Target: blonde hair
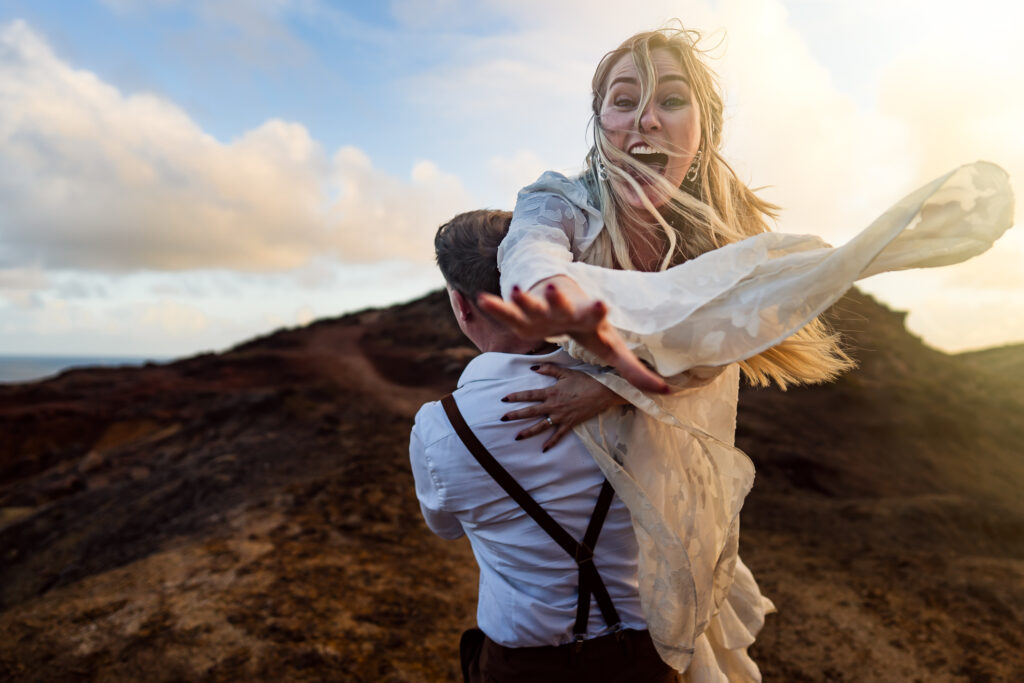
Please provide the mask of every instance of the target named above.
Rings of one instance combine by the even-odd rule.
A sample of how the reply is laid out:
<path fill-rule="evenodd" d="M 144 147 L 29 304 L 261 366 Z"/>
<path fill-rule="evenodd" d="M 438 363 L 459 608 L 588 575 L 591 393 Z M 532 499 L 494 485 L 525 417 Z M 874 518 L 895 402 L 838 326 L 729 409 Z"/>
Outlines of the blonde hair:
<path fill-rule="evenodd" d="M 724 245 L 770 230 L 769 221 L 776 217 L 780 208 L 762 199 L 743 183 L 720 153 L 724 104 L 713 72 L 704 62 L 698 32 L 680 27 L 638 33 L 604 56 L 596 69 L 592 83 L 594 144 L 587 159 L 589 183 L 600 203 L 606 229 L 583 257 L 584 262 L 607 262 L 608 254 L 623 269 L 637 269 L 630 254 L 630 239 L 655 247 L 661 254 L 659 271 Z M 640 118 L 653 97 L 657 78 L 651 52 L 665 48 L 677 55 L 690 84 L 694 106 L 698 107 L 700 122 L 699 154 L 681 187 L 675 187 L 659 174 L 611 144 L 600 122 L 609 73 L 623 56 L 631 56 L 640 79 L 640 96 L 633 125 L 639 130 Z M 788 385 L 829 381 L 856 365 L 840 346 L 840 337 L 817 318 L 783 342 L 741 363 L 742 372 L 751 384 L 764 387 L 774 381 L 784 390 Z M 631 187 L 646 210 L 646 214 L 629 205 L 614 189 L 615 182 Z M 654 141 L 646 142 L 668 156 L 693 155 L 695 150 L 666 149 Z M 633 175 L 640 177 L 658 194 L 658 209 Z M 624 221 L 628 222 L 630 234 L 627 240 Z"/>

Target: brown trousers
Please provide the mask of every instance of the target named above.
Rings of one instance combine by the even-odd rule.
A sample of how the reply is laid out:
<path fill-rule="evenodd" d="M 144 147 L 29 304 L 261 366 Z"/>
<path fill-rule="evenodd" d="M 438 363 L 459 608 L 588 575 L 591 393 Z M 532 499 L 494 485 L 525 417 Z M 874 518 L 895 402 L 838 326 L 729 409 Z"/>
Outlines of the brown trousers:
<path fill-rule="evenodd" d="M 559 646 L 512 648 L 504 647 L 493 642 L 476 628 L 464 633 L 460 647 L 464 678 L 467 683 L 592 683 L 674 683 L 680 680 L 678 673 L 662 661 L 658 655 L 647 631 L 626 630 L 585 641 Z"/>

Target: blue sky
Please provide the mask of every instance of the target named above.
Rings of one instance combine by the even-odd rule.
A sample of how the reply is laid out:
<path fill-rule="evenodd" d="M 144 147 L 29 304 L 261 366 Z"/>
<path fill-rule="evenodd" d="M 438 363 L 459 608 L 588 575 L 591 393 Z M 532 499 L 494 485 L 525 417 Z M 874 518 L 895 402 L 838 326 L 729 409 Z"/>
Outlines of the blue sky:
<path fill-rule="evenodd" d="M 1024 52 L 1013 34 L 1022 12 L 991 0 L 972 4 L 868 0 L 856 4 L 815 0 L 654 1 L 642 3 L 519 0 L 401 0 L 373 3 L 314 0 L 117 0 L 74 2 L 0 2 L 0 275 L 0 353 L 180 355 L 223 348 L 276 327 L 415 297 L 441 283 L 431 262 L 430 239 L 437 224 L 459 211 L 483 207 L 512 208 L 517 189 L 546 169 L 577 171 L 586 150 L 589 79 L 598 58 L 632 32 L 661 25 L 673 16 L 724 39 L 714 58 L 727 94 L 726 151 L 739 173 L 786 209 L 778 228 L 843 241 L 904 194 L 957 164 L 987 157 L 1019 178 L 1024 171 L 1024 96 Z M 1024 239 L 1015 230 L 980 259 L 952 269 L 883 276 L 864 284 L 877 297 L 909 312 L 910 328 L 941 349 L 956 350 L 1024 340 Z"/>

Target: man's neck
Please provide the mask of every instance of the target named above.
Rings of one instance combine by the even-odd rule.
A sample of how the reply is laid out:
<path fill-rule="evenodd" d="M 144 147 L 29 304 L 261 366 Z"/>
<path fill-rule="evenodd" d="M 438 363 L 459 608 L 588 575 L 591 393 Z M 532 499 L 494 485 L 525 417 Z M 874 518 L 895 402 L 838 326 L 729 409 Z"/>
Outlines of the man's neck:
<path fill-rule="evenodd" d="M 508 332 L 487 337 L 478 344 L 481 351 L 527 355 L 553 350 L 556 346 L 542 339 L 524 340 Z"/>

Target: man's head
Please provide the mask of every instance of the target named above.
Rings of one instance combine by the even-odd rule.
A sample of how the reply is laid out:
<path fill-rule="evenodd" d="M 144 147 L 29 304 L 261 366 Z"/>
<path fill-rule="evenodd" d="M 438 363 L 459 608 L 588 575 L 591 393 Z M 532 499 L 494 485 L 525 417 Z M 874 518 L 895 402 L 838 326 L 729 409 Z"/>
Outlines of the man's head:
<path fill-rule="evenodd" d="M 534 347 L 536 342 L 520 339 L 499 323 L 482 312 L 476 305 L 477 296 L 481 293 L 500 294 L 497 250 L 509 227 L 512 214 L 506 211 L 478 210 L 458 215 L 438 229 L 435 239 L 436 259 L 448 286 L 452 308 L 460 328 L 481 351 L 493 351 L 509 353 L 522 353 Z"/>
<path fill-rule="evenodd" d="M 496 257 L 497 250 L 508 229 L 512 214 L 506 211 L 478 210 L 460 214 L 438 228 L 434 241 L 437 263 L 447 283 L 451 289 L 459 292 L 471 301 L 475 301 L 478 294 L 485 292 L 500 296 L 498 271 Z"/>

